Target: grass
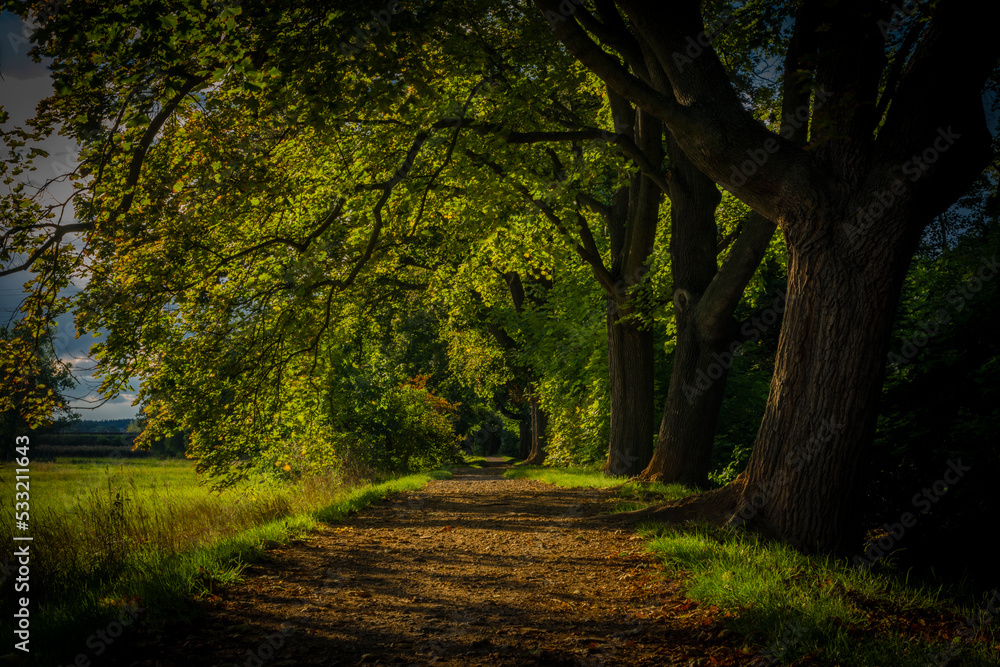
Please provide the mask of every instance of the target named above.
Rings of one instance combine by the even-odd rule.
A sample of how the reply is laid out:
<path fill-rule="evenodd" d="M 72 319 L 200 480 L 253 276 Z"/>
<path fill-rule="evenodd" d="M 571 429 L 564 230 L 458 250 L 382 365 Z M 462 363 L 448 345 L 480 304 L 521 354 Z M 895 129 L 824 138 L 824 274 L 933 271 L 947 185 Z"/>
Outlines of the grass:
<path fill-rule="evenodd" d="M 619 488 L 619 496 L 622 500 L 616 504 L 615 511 L 626 511 L 642 509 L 651 505 L 677 500 L 693 495 L 696 491 L 679 484 L 645 483 L 627 482 Z"/>
<path fill-rule="evenodd" d="M 747 652 L 757 654 L 757 665 L 803 664 L 925 666 L 951 664 L 947 660 L 961 660 L 962 665 L 995 665 L 1000 663 L 1000 630 L 985 622 L 977 640 L 954 639 L 965 618 L 980 618 L 986 621 L 987 600 L 972 609 L 956 608 L 937 591 L 911 586 L 895 577 L 855 567 L 837 559 L 806 556 L 788 546 L 748 535 L 707 527 L 669 527 L 641 526 L 639 533 L 648 540 L 648 549 L 663 561 L 669 574 L 684 579 L 688 597 L 703 606 L 716 607 L 731 629 L 745 638 Z M 582 468 L 549 468 L 542 466 L 518 466 L 504 473 L 508 478 L 541 480 L 565 487 L 618 488 L 619 499 L 614 511 L 632 510 L 689 496 L 695 492 L 680 485 L 642 484 L 607 476 L 597 470 Z"/>
<path fill-rule="evenodd" d="M 686 595 L 700 604 L 717 607 L 732 629 L 764 649 L 761 658 L 771 664 L 785 664 L 802 659 L 814 660 L 810 664 L 929 666 L 948 662 L 934 657 L 943 652 L 963 665 L 997 665 L 1000 633 L 988 627 L 978 641 L 949 641 L 965 617 L 976 611 L 952 608 L 936 591 L 910 586 L 896 578 L 853 567 L 834 558 L 806 556 L 785 545 L 719 529 L 645 526 L 639 532 L 649 540 L 649 550 L 658 556 L 673 574 L 686 576 Z"/>
<path fill-rule="evenodd" d="M 464 464 L 456 467 L 464 467 L 481 468 L 487 461 L 487 457 L 480 455 L 463 454 Z M 509 463 L 516 460 L 513 456 L 498 456 L 492 458 L 499 458 L 501 463 Z"/>
<path fill-rule="evenodd" d="M 619 512 L 640 509 L 659 503 L 667 502 L 692 495 L 695 491 L 678 484 L 642 483 L 630 482 L 627 477 L 617 477 L 607 476 L 599 470 L 579 467 L 553 468 L 542 466 L 517 466 L 506 471 L 503 476 L 513 479 L 535 479 L 566 488 L 604 488 L 619 487 L 618 494 L 620 501 L 616 503 L 613 511 Z"/>
<path fill-rule="evenodd" d="M 624 477 L 608 477 L 598 470 L 571 467 L 565 468 L 552 468 L 544 466 L 532 466 L 520 465 L 505 471 L 504 477 L 512 479 L 536 479 L 567 488 L 585 487 L 590 488 L 605 488 L 620 485 L 628 480 Z"/>
<path fill-rule="evenodd" d="M 331 478 L 308 478 L 292 485 L 258 479 L 218 494 L 200 483 L 189 460 L 123 460 L 41 463 L 31 466 L 31 599 L 33 618 L 45 620 L 32 625 L 32 654 L 44 646 L 62 646 L 73 655 L 87 651 L 86 639 L 119 615 L 127 604 L 138 602 L 150 619 L 187 614 L 192 596 L 211 595 L 218 587 L 237 580 L 245 564 L 261 557 L 265 549 L 307 535 L 321 522 L 336 522 L 367 505 L 398 492 L 419 489 L 430 480 L 451 477 L 451 473 L 443 470 L 417 474 L 355 489 L 342 488 Z M 0 501 L 12 508 L 14 479 L 9 466 L 2 474 Z M 14 531 L 12 512 L 0 513 L 0 535 L 10 543 Z M 13 596 L 4 596 L 0 608 L 6 620 L 13 611 Z"/>
<path fill-rule="evenodd" d="M 257 480 L 219 494 L 200 485 L 189 461 L 120 460 L 35 464 L 31 471 L 32 532 L 31 589 L 33 618 L 45 621 L 32 626 L 33 653 L 44 646 L 65 646 L 71 657 L 87 650 L 86 639 L 131 605 L 141 605 L 148 621 L 190 614 L 189 599 L 214 594 L 217 588 L 237 580 L 245 564 L 262 557 L 264 551 L 293 539 L 306 539 L 319 522 L 338 522 L 363 507 L 395 493 L 418 489 L 431 479 L 449 479 L 448 469 L 423 473 L 353 489 L 340 488 L 332 479 L 307 479 L 293 485 Z M 786 546 L 718 529 L 645 526 L 639 532 L 673 575 L 683 577 L 688 598 L 715 609 L 766 664 L 923 665 L 946 664 L 933 656 L 943 653 L 965 665 L 997 665 L 1000 633 L 987 623 L 976 640 L 951 640 L 964 617 L 983 616 L 985 601 L 975 609 L 950 609 L 937 592 L 908 586 L 906 582 L 828 558 L 807 557 Z M 690 495 L 691 491 L 677 485 L 637 484 L 588 469 L 519 466 L 504 473 L 509 478 L 538 479 L 566 487 L 618 488 L 619 512 Z M 5 468 L 0 485 L 0 502 L 13 503 L 13 475 Z M 9 540 L 13 531 L 10 513 L 0 513 L 0 535 Z M 11 619 L 13 596 L 4 596 L 0 613 Z"/>

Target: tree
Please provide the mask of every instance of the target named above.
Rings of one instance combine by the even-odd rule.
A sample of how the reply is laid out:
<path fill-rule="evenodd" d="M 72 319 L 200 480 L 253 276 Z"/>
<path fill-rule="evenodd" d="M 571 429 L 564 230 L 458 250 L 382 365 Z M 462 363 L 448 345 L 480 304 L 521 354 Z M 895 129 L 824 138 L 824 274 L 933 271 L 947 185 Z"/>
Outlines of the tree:
<path fill-rule="evenodd" d="M 39 336 L 30 330 L 23 320 L 11 326 L 0 327 L 0 384 L 3 388 L 0 398 L 0 434 L 5 461 L 13 457 L 16 438 L 29 435 L 29 431 L 48 427 L 59 428 L 79 419 L 69 406 L 65 392 L 76 386 L 69 365 L 60 361 L 53 348 L 53 332 L 51 327 Z"/>
<path fill-rule="evenodd" d="M 708 41 L 699 2 L 689 1 L 668 5 L 624 1 L 617 3 L 656 74 L 644 79 L 631 74 L 587 35 L 588 13 L 582 6 L 561 14 L 558 1 L 535 0 L 564 45 L 613 89 L 665 123 L 686 155 L 703 172 L 781 228 L 789 253 L 788 298 L 768 404 L 747 470 L 730 492 L 736 523 L 751 524 L 805 549 L 846 549 L 856 535 L 857 501 L 863 478 L 863 457 L 872 440 L 894 309 L 913 250 L 924 228 L 970 186 L 992 155 L 980 92 L 994 72 L 999 48 L 980 21 L 968 21 L 977 9 L 969 2 L 938 3 L 908 16 L 895 16 L 887 3 L 843 2 L 799 5 L 794 14 L 785 74 L 800 85 L 787 89 L 782 103 L 786 122 L 801 104 L 803 90 L 814 86 L 829 98 L 815 116 L 808 143 L 803 147 L 754 119 L 742 103 L 716 51 Z"/>
<path fill-rule="evenodd" d="M 81 304 L 80 327 L 110 326 L 117 332 L 102 349 L 105 370 L 150 368 L 129 351 L 162 346 L 172 323 L 162 316 L 141 343 L 134 334 L 148 323 L 132 306 L 123 308 L 113 292 L 123 284 L 142 294 L 145 314 L 194 308 L 200 324 L 212 329 L 208 317 L 235 314 L 245 321 L 237 328 L 255 333 L 240 346 L 267 345 L 245 318 L 248 310 L 262 305 L 229 290 L 249 285 L 246 262 L 303 281 L 302 312 L 358 284 L 364 270 L 377 262 L 405 262 L 404 252 L 384 252 L 395 232 L 400 243 L 412 248 L 435 238 L 433 222 L 416 237 L 412 230 L 459 189 L 443 169 L 483 153 L 457 143 L 484 133 L 484 147 L 575 139 L 573 132 L 519 127 L 510 107 L 489 100 L 499 88 L 511 99 L 544 100 L 538 111 L 545 126 L 565 122 L 567 105 L 535 94 L 543 82 L 524 74 L 555 58 L 545 77 L 554 77 L 565 57 L 552 52 L 550 39 L 525 49 L 542 24 L 506 7 L 483 22 L 467 10 L 455 11 L 447 26 L 452 35 L 467 33 L 472 20 L 479 43 L 490 44 L 483 31 L 511 38 L 502 55 L 487 48 L 477 57 L 491 73 L 485 78 L 478 64 L 438 72 L 417 57 L 431 30 L 424 17 L 408 13 L 396 22 L 409 28 L 404 59 L 381 59 L 366 73 L 362 67 L 377 60 L 355 46 L 347 50 L 357 58 L 341 94 L 329 95 L 314 77 L 331 77 L 343 58 L 314 50 L 307 57 L 299 41 L 329 43 L 339 24 L 326 24 L 335 14 L 289 6 L 285 26 L 278 34 L 258 7 L 211 9 L 191 4 L 170 13 L 166 7 L 133 8 L 121 15 L 93 8 L 67 8 L 48 17 L 37 39 L 57 61 L 53 68 L 62 90 L 79 90 L 75 99 L 56 96 L 43 113 L 42 126 L 56 125 L 85 142 L 78 222 L 68 226 L 27 222 L 4 237 L 6 245 L 23 244 L 31 262 L 52 251 L 70 232 L 94 233 L 97 265 L 84 269 L 97 277 Z M 612 461 L 630 461 L 628 472 L 637 472 L 650 457 L 652 442 L 651 343 L 649 335 L 624 318 L 626 308 L 608 312 L 613 383 Z M 608 272 L 588 231 L 582 247 L 616 302 L 628 298 L 621 277 L 635 273 L 649 256 L 659 194 L 647 178 L 625 175 L 643 192 L 639 208 L 629 202 L 628 188 L 619 193 L 610 231 L 618 246 Z M 345 278 L 321 278 L 335 263 L 310 260 L 331 249 L 358 252 Z M 82 74 L 94 44 L 108 44 L 104 57 L 120 66 Z M 335 166 L 342 174 L 379 169 L 385 176 L 379 182 L 351 183 L 350 177 L 328 178 Z M 434 35 L 429 43 L 455 64 L 453 36 Z M 288 329 L 310 324 L 290 316 L 270 340 L 289 344 Z M 410 226 L 393 229 L 386 221 L 389 206 L 411 218 Z M 620 244 L 632 232 L 628 216 L 640 213 L 645 218 L 631 245 Z M 182 281 L 175 269 L 206 263 L 212 267 Z M 415 173 L 414 164 L 431 154 L 440 161 L 426 173 Z M 189 283 L 202 281 L 205 295 L 179 298 Z M 82 24 L 108 39 L 74 40 Z M 292 307 L 287 288 L 279 287 L 267 297 Z M 112 117 L 112 108 L 120 110 L 112 132 L 93 119 Z M 253 234 L 224 220 L 257 220 Z M 651 127 L 645 142 L 659 152 L 660 132 Z M 320 334 L 316 332 L 301 350 L 316 355 Z M 315 196 L 289 195 L 292 181 Z M 253 381 L 274 367 L 262 359 Z M 212 257 L 211 246 L 229 246 L 233 251 Z M 210 238 L 197 238 L 205 225 L 217 230 Z M 598 107 L 569 103 L 587 115 Z M 115 46 L 123 34 L 132 37 L 126 48 Z M 641 447 L 639 455 L 617 455 L 632 447 Z M 222 47 L 195 48 L 217 39 Z M 462 105 L 451 95 L 464 88 Z M 166 229 L 162 223 L 171 217 L 179 222 Z M 368 234 L 356 233 L 374 219 Z M 385 83 L 406 80 L 407 88 Z M 337 164 L 344 153 L 355 159 Z M 126 250 L 119 241 L 132 236 Z M 604 135 L 590 127 L 589 137 Z"/>
<path fill-rule="evenodd" d="M 370 36 L 365 43 L 337 44 L 345 25 L 370 21 L 365 7 L 325 8 L 295 3 L 280 6 L 131 5 L 124 11 L 70 5 L 45 18 L 37 37 L 42 53 L 52 56 L 59 92 L 44 105 L 37 126 L 50 131 L 58 125 L 84 143 L 76 223 L 24 220 L 3 235 L 4 247 L 29 256 L 19 269 L 57 253 L 71 233 L 86 233 L 93 257 L 62 270 L 86 273 L 92 280 L 80 304 L 80 328 L 107 327 L 114 333 L 101 351 L 111 393 L 133 372 L 185 377 L 191 391 L 217 395 L 217 402 L 186 409 L 199 424 L 224 416 L 237 395 L 248 400 L 239 440 L 255 453 L 247 433 L 262 427 L 261 415 L 290 409 L 276 397 L 322 369 L 319 359 L 342 347 L 336 323 L 355 299 L 371 303 L 382 288 L 409 289 L 427 277 L 428 257 L 446 243 L 468 244 L 483 238 L 482 215 L 465 215 L 472 200 L 493 209 L 498 190 L 491 173 L 564 236 L 608 296 L 605 310 L 611 407 L 609 473 L 639 473 L 653 452 L 652 336 L 640 303 L 659 223 L 661 194 L 670 195 L 679 339 L 670 395 L 663 414 L 658 461 L 646 474 L 703 484 L 725 374 L 684 409 L 692 394 L 682 391 L 730 350 L 733 310 L 771 233 L 768 211 L 747 221 L 735 242 L 712 225 L 719 197 L 703 158 L 690 150 L 692 131 L 604 72 L 598 85 L 542 34 L 545 25 L 513 4 L 417 6 L 391 16 L 393 40 Z M 653 90 L 672 88 L 669 72 L 611 3 L 600 2 L 596 18 L 581 9 L 575 19 L 622 55 L 613 72 Z M 222 467 L 239 446 L 194 438 Z M 217 364 L 237 386 L 218 392 L 219 380 L 202 372 Z M 719 247 L 732 247 L 722 268 L 717 268 Z M 106 66 L 93 69 L 95 47 Z M 796 84 L 796 102 L 809 98 Z"/>
<path fill-rule="evenodd" d="M 546 435 L 548 420 L 547 415 L 540 405 L 535 386 L 537 378 L 531 369 L 522 362 L 515 365 L 515 378 L 504 387 L 508 396 L 513 395 L 522 408 L 515 414 L 504 411 L 506 398 L 498 400 L 498 407 L 510 417 L 516 416 L 520 424 L 520 452 L 525 463 L 529 465 L 541 465 L 545 461 Z M 515 313 L 521 316 L 526 306 L 526 298 L 531 300 L 537 306 L 542 300 L 539 292 L 547 287 L 551 287 L 551 281 L 544 277 L 532 276 L 534 290 L 527 294 L 519 272 L 507 271 L 503 275 Z M 496 322 L 490 322 L 489 328 L 498 345 L 510 354 L 523 353 L 522 344 L 515 340 L 503 326 Z"/>

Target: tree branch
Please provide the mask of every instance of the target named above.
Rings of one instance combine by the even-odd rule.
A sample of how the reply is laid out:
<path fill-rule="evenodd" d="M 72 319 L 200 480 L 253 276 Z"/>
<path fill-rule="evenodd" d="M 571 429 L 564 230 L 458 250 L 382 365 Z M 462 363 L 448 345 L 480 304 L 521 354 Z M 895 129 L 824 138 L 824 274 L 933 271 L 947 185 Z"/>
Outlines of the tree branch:
<path fill-rule="evenodd" d="M 710 339 L 714 337 L 715 333 L 723 330 L 743 295 L 744 289 L 760 263 L 775 230 L 775 224 L 756 212 L 751 212 L 741 232 L 722 266 L 709 283 L 697 305 L 694 322 L 700 336 Z"/>
<path fill-rule="evenodd" d="M 21 271 L 29 269 L 50 247 L 61 242 L 62 238 L 68 234 L 87 231 L 93 228 L 93 223 L 76 223 L 68 225 L 56 226 L 53 234 L 29 255 L 29 257 L 22 263 L 6 269 L 0 270 L 0 277 L 12 274 Z"/>
<path fill-rule="evenodd" d="M 537 199 L 532 195 L 529 189 L 519 182 L 509 177 L 502 167 L 485 156 L 466 149 L 466 154 L 487 167 L 503 180 L 507 181 L 526 201 L 538 209 L 572 245 L 574 249 L 581 258 L 590 265 L 599 283 L 612 295 L 618 292 L 614 281 L 605 266 L 599 254 L 594 254 L 583 245 L 573 242 L 572 238 L 562 221 L 547 203 Z"/>
<path fill-rule="evenodd" d="M 696 60 L 685 59 L 686 39 L 697 37 L 703 30 L 698 3 L 692 0 L 667 4 L 624 0 L 620 2 L 640 43 L 652 53 L 669 78 L 676 100 L 671 100 L 666 90 L 657 90 L 627 72 L 587 36 L 574 17 L 559 17 L 557 0 L 535 0 L 536 4 L 550 20 L 554 32 L 574 56 L 619 94 L 660 119 L 667 125 L 681 147 L 701 171 L 767 217 L 780 221 L 801 220 L 799 213 L 821 199 L 816 185 L 825 183 L 817 168 L 801 150 L 778 135 L 769 131 L 744 108 L 711 45 Z M 753 151 L 764 151 L 769 157 L 752 175 L 741 174 L 739 167 Z"/>
<path fill-rule="evenodd" d="M 416 157 L 429 136 L 429 132 L 419 132 L 414 140 L 403 163 L 391 178 L 377 186 L 383 191 L 373 210 L 375 221 L 367 246 L 347 277 L 341 282 L 340 287 L 346 287 L 352 285 L 364 265 L 371 259 L 384 223 L 382 215 L 382 210 L 392 193 L 395 186 L 407 177 L 415 162 Z"/>

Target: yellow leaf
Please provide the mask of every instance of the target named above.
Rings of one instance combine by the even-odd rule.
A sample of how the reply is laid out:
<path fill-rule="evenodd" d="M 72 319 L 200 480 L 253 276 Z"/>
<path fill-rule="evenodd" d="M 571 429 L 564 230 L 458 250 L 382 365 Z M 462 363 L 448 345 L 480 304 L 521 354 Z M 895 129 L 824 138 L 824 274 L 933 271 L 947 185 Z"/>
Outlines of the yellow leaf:
<path fill-rule="evenodd" d="M 291 470 L 291 466 L 288 464 L 286 464 L 281 468 L 285 471 L 289 471 Z"/>

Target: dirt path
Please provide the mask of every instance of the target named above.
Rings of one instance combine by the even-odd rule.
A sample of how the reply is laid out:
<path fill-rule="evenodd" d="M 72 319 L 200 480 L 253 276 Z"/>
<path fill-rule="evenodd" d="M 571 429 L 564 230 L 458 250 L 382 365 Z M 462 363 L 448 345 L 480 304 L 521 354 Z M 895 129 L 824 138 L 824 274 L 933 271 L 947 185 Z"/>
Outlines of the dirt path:
<path fill-rule="evenodd" d="M 424 490 L 374 505 L 340 526 L 327 526 L 307 540 L 269 552 L 266 560 L 246 569 L 244 582 L 221 592 L 216 600 L 204 601 L 206 615 L 194 626 L 164 627 L 160 637 L 141 637 L 116 664 L 149 667 L 204 665 L 249 667 L 307 665 L 747 665 L 752 659 L 733 646 L 736 640 L 720 623 L 714 610 L 698 608 L 678 594 L 676 582 L 666 580 L 635 534 L 606 526 L 595 515 L 610 508 L 611 491 L 590 489 L 562 489 L 536 481 L 503 479 L 501 466 L 457 470 L 453 479 L 431 482 Z"/>

